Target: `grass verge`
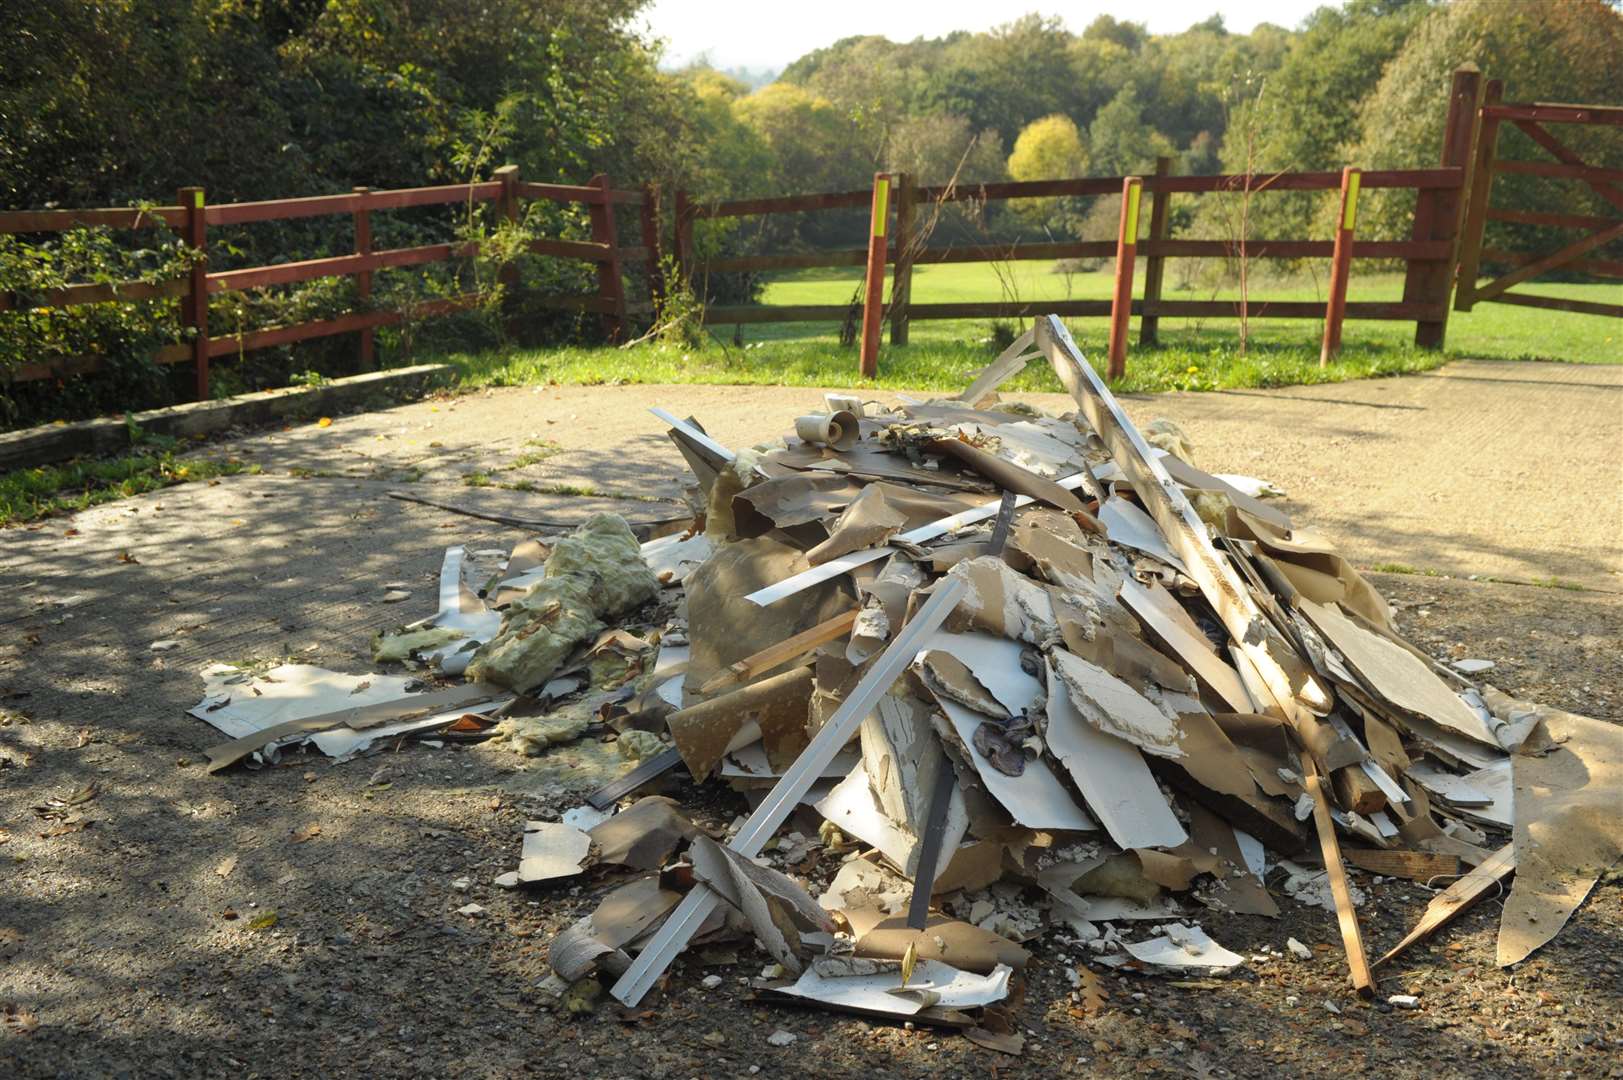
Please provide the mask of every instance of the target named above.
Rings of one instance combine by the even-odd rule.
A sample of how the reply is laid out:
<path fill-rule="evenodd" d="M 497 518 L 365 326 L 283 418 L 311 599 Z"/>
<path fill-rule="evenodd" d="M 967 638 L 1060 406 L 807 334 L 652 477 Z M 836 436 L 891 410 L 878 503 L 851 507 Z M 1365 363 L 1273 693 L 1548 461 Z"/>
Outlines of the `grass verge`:
<path fill-rule="evenodd" d="M 86 460 L 0 473 L 0 528 L 30 523 L 55 514 L 74 512 L 115 500 L 184 483 L 211 480 L 222 476 L 258 472 L 260 467 L 229 458 L 177 457 L 175 440 L 150 437 L 143 441 L 146 451 L 97 460 Z"/>

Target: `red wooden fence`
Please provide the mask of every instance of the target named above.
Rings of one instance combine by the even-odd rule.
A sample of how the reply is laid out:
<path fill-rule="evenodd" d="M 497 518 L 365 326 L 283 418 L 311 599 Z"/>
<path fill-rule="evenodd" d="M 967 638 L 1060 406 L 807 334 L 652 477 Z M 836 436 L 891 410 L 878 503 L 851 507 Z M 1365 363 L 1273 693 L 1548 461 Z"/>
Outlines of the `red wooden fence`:
<path fill-rule="evenodd" d="M 601 174 L 584 186 L 521 182 L 516 166 L 505 166 L 486 182 L 378 191 L 360 188 L 345 194 L 209 205 L 201 188 L 180 188 L 176 205 L 149 208 L 0 212 L 0 233 L 37 233 L 94 225 L 133 229 L 166 225 L 204 255 L 185 276 L 171 281 L 75 285 L 26 296 L 0 292 L 0 310 L 180 297 L 182 326 L 190 340 L 158 350 L 154 359 L 163 364 L 194 363 L 198 399 L 208 398 L 211 359 L 336 334 L 358 333 L 361 368 L 366 371 L 375 365 L 372 335 L 375 328 L 402 322 L 408 314 L 389 310 L 359 310 L 327 319 L 211 337 L 208 324 L 208 297 L 216 293 L 290 284 L 325 277 L 354 276 L 360 297 L 370 297 L 375 272 L 470 257 L 479 253 L 476 243 L 445 243 L 374 251 L 371 242 L 373 213 L 414 207 L 474 202 L 494 202 L 508 220 L 519 220 L 522 199 L 587 205 L 591 222 L 592 240 L 536 239 L 528 249 L 539 255 L 586 261 L 598 266 L 598 291 L 593 295 L 525 298 L 533 306 L 599 313 L 610 337 L 625 337 L 628 315 L 642 311 L 627 302 L 623 283 L 624 263 L 642 261 L 656 280 L 659 240 L 650 191 L 617 190 Z M 210 273 L 206 261 L 210 228 L 338 214 L 349 214 L 354 222 L 355 254 Z M 87 356 L 28 363 L 5 373 L 14 383 L 90 373 L 104 367 L 100 356 Z M 619 204 L 643 208 L 641 245 L 619 244 L 612 209 Z M 409 318 L 435 317 L 471 307 L 482 299 L 475 293 L 414 305 Z M 504 268 L 503 281 L 515 282 L 513 271 Z"/>

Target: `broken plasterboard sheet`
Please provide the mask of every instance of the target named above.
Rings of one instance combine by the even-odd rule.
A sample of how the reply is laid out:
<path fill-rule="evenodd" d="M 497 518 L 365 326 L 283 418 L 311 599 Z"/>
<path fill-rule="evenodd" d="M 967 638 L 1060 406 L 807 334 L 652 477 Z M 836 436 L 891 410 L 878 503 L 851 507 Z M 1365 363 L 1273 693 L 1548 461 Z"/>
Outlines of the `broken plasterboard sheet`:
<path fill-rule="evenodd" d="M 938 631 L 926 640 L 920 657 L 934 650 L 945 652 L 960 662 L 974 678 L 978 687 L 984 687 L 1011 716 L 1018 716 L 1032 708 L 1042 693 L 1041 684 L 1021 666 L 1022 646 L 1018 642 L 986 633 Z M 965 688 L 962 695 L 953 695 L 957 701 L 972 696 L 972 689 Z"/>
<path fill-rule="evenodd" d="M 1050 830 L 1092 831 L 1098 827 L 1096 822 L 1079 806 L 1042 758 L 1028 761 L 1021 775 L 1016 777 L 1000 772 L 974 745 L 975 730 L 986 720 L 984 716 L 949 700 L 939 701 L 967 757 L 986 789 L 1009 813 L 1015 822 L 1028 828 Z"/>
<path fill-rule="evenodd" d="M 1063 649 L 1056 648 L 1049 652 L 1049 671 L 1067 690 L 1069 704 L 1075 713 L 1099 731 L 1119 738 L 1144 751 L 1160 757 L 1177 758 L 1184 756 L 1180 744 L 1182 736 L 1177 720 L 1150 700 L 1105 670 Z"/>
<path fill-rule="evenodd" d="M 646 542 L 641 545 L 641 553 L 645 562 L 661 584 L 681 583 L 710 556 L 714 548 L 710 539 L 701 533 L 685 537 L 681 534 L 673 534 Z"/>
<path fill-rule="evenodd" d="M 421 718 L 390 723 L 358 730 L 344 726 L 313 733 L 308 740 L 336 763 L 345 762 L 369 749 L 378 740 L 435 728 L 455 722 L 459 717 L 470 714 L 480 716 L 486 715 L 505 705 L 508 699 L 473 704 Z"/>
<path fill-rule="evenodd" d="M 1120 598 L 1154 636 L 1162 641 L 1200 681 L 1228 705 L 1231 711 L 1246 713 L 1254 711 L 1256 707 L 1237 671 L 1222 659 L 1175 599 L 1157 582 L 1146 587 L 1128 578 L 1121 586 Z"/>
<path fill-rule="evenodd" d="M 1099 514 L 1099 519 L 1106 528 L 1111 542 L 1145 553 L 1182 572 L 1186 572 L 1183 562 L 1171 551 L 1155 521 L 1135 504 L 1119 496 L 1113 496 L 1107 499 Z"/>
<path fill-rule="evenodd" d="M 567 824 L 532 821 L 525 824 L 517 879 L 522 883 L 534 883 L 579 874 L 590 849 L 592 838 L 578 828 Z"/>
<path fill-rule="evenodd" d="M 1049 666 L 1046 742 L 1072 775 L 1090 810 L 1118 846 L 1125 848 L 1178 846 L 1188 837 L 1166 801 L 1136 746 L 1087 722 L 1073 703 L 1067 682 L 1055 673 L 1051 656 Z"/>
<path fill-rule="evenodd" d="M 202 671 L 205 688 L 203 699 L 187 712 L 236 739 L 291 721 L 319 716 L 350 708 L 384 703 L 412 697 L 407 688 L 414 680 L 408 677 L 376 674 L 354 676 L 304 664 L 284 664 L 255 677 L 230 665 L 216 664 Z"/>
<path fill-rule="evenodd" d="M 718 775 L 725 779 L 776 780 L 783 776 L 786 768 L 773 769 L 763 744 L 758 741 L 730 751 L 724 756 Z M 826 767 L 821 775 L 822 779 L 842 780 L 861 764 L 860 752 L 854 747 L 847 747 Z"/>
<path fill-rule="evenodd" d="M 1336 648 L 1370 688 L 1393 706 L 1423 716 L 1434 723 L 1492 747 L 1501 747 L 1496 735 L 1472 709 L 1420 659 L 1399 644 L 1352 621 L 1334 605 L 1319 605 L 1301 596 L 1296 602 L 1321 634 Z"/>
<path fill-rule="evenodd" d="M 1243 965 L 1244 958 L 1213 941 L 1201 927 L 1184 924 L 1171 924 L 1161 927 L 1162 936 L 1135 943 L 1123 942 L 1123 948 L 1136 960 L 1143 964 L 1177 970 L 1198 970 L 1213 974 L 1227 973 Z"/>
<path fill-rule="evenodd" d="M 987 555 L 958 562 L 948 573 L 949 578 L 963 581 L 968 586 L 964 599 L 948 625 L 954 631 L 971 627 L 1001 638 L 1010 638 L 1041 646 L 1056 638 L 1059 632 L 1053 601 L 1046 588 L 1014 570 L 1000 557 Z"/>
<path fill-rule="evenodd" d="M 1472 808 L 1491 806 L 1495 800 L 1494 794 L 1480 788 L 1473 784 L 1465 777 L 1438 768 L 1427 762 L 1415 762 L 1405 770 L 1406 776 L 1420 784 L 1429 792 L 1442 798 L 1455 807 Z M 1507 758 L 1505 765 L 1508 770 L 1510 764 Z"/>
<path fill-rule="evenodd" d="M 1000 964 L 989 975 L 975 975 L 935 960 L 919 960 L 904 985 L 900 962 L 857 958 L 831 957 L 813 963 L 792 986 L 779 988 L 781 993 L 842 1008 L 910 1016 L 927 1007 L 978 1008 L 1007 998 L 1012 968 Z"/>
<path fill-rule="evenodd" d="M 758 865 L 747 857 L 700 834 L 695 836 L 689 852 L 695 879 L 707 885 L 746 918 L 761 946 L 791 973 L 801 972 L 802 933 L 833 933 L 835 926 L 828 916 L 797 882 L 776 870 Z"/>
<path fill-rule="evenodd" d="M 907 910 L 913 891 L 912 882 L 897 873 L 866 858 L 854 857 L 844 862 L 824 893 L 818 897 L 818 903 L 824 910 L 832 912 L 854 909 L 875 908 L 884 915 L 902 914 Z"/>
<path fill-rule="evenodd" d="M 815 809 L 842 832 L 876 848 L 912 879 L 924 877 L 933 882 L 949 863 L 968 827 L 968 818 L 961 794 L 955 784 L 949 802 L 940 855 L 932 872 L 920 873 L 917 868 L 922 838 L 899 825 L 880 810 L 872 793 L 869 774 L 860 762 Z"/>
<path fill-rule="evenodd" d="M 1542 731 L 1528 739 L 1529 746 L 1546 736 L 1554 745 L 1542 754 L 1519 753 L 1511 759 L 1515 791 L 1515 820 L 1513 836 L 1516 872 L 1499 927 L 1496 962 L 1503 967 L 1524 959 L 1561 929 L 1601 876 L 1623 856 L 1623 726 L 1547 708 Z"/>

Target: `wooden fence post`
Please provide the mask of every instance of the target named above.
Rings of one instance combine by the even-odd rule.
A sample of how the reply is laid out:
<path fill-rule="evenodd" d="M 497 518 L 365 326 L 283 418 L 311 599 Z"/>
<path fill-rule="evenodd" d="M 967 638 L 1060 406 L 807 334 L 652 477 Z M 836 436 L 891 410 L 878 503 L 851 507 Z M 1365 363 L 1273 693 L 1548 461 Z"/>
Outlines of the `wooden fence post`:
<path fill-rule="evenodd" d="M 651 183 L 645 183 L 642 190 L 643 200 L 640 209 L 640 223 L 643 245 L 645 249 L 645 271 L 650 303 L 655 309 L 651 317 L 657 319 L 659 306 L 663 299 L 664 291 L 664 272 L 659 222 L 659 189 Z"/>
<path fill-rule="evenodd" d="M 1481 116 L 1474 162 L 1469 179 L 1470 185 L 1462 233 L 1454 303 L 1455 310 L 1469 312 L 1474 304 L 1486 218 L 1494 175 L 1494 165 L 1500 120 L 1496 117 Z M 1483 107 L 1500 104 L 1503 92 L 1503 81 L 1495 79 L 1487 82 L 1483 100 Z"/>
<path fill-rule="evenodd" d="M 510 225 L 517 226 L 520 219 L 520 201 L 518 192 L 519 166 L 510 164 L 493 169 L 492 178 L 501 183 L 501 191 L 496 202 L 496 208 L 503 219 Z M 511 337 L 514 327 L 515 293 L 519 284 L 519 268 L 511 261 L 504 261 L 498 272 L 498 280 L 502 287 L 502 300 L 504 332 Z"/>
<path fill-rule="evenodd" d="M 358 204 L 352 215 L 355 253 L 359 255 L 370 255 L 372 250 L 372 241 L 368 203 L 369 187 L 359 186 L 353 189 L 358 198 Z M 376 367 L 374 327 L 369 326 L 359 330 L 359 370 L 363 372 L 374 371 Z M 356 291 L 363 308 L 369 307 L 369 301 L 372 293 L 373 275 L 372 270 L 364 270 L 356 273 Z"/>
<path fill-rule="evenodd" d="M 1343 324 L 1353 248 L 1358 196 L 1361 180 L 1361 170 L 1350 166 L 1343 169 L 1341 187 L 1340 212 L 1334 243 L 1330 281 L 1320 362 L 1322 369 L 1340 352 Z"/>
<path fill-rule="evenodd" d="M 1127 341 L 1131 311 L 1133 278 L 1142 187 L 1142 180 L 1137 177 L 1124 178 L 1116 257 L 1116 265 L 1108 348 L 1107 379 L 1117 380 L 1125 376 Z"/>
<path fill-rule="evenodd" d="M 1152 251 L 1146 260 L 1146 272 L 1140 329 L 1139 343 L 1141 347 L 1158 345 L 1158 316 L 1153 311 L 1161 298 L 1165 267 L 1165 257 Z M 1167 240 L 1169 231 L 1169 208 L 1171 193 L 1158 187 L 1152 194 L 1152 203 L 1148 237 L 1154 242 Z M 1172 163 L 1171 157 L 1157 157 L 1155 176 L 1162 179 L 1170 175 Z"/>
<path fill-rule="evenodd" d="M 178 189 L 177 200 L 186 213 L 183 237 L 186 244 L 196 251 L 196 260 L 189 269 L 189 290 L 182 298 L 181 313 L 183 326 L 194 332 L 190 344 L 195 372 L 195 396 L 198 401 L 208 400 L 210 395 L 207 266 L 207 245 L 205 193 L 202 187 L 183 187 Z"/>
<path fill-rule="evenodd" d="M 916 194 L 913 174 L 903 172 L 895 175 L 896 216 L 890 312 L 891 345 L 907 345 L 909 336 L 909 312 L 913 255 L 911 250 L 916 210 Z"/>
<path fill-rule="evenodd" d="M 1448 311 L 1458 255 L 1461 211 L 1465 204 L 1464 182 L 1473 154 L 1473 142 L 1482 91 L 1480 71 L 1470 67 L 1458 69 L 1453 75 L 1440 165 L 1462 169 L 1461 187 L 1421 189 L 1417 194 L 1412 240 L 1444 242 L 1449 246 L 1447 257 L 1437 260 L 1408 260 L 1403 302 L 1423 304 L 1439 309 L 1436 318 L 1417 320 L 1415 343 L 1420 348 L 1441 349 L 1445 339 Z"/>
<path fill-rule="evenodd" d="M 612 311 L 603 315 L 603 323 L 606 336 L 612 341 L 624 340 L 626 328 L 626 304 L 613 207 L 608 197 L 612 186 L 606 174 L 597 174 L 588 182 L 588 186 L 597 187 L 603 192 L 602 201 L 591 203 L 589 208 L 593 241 L 608 245 L 605 258 L 597 264 L 599 281 L 599 296 L 608 302 Z"/>
<path fill-rule="evenodd" d="M 887 173 L 879 172 L 874 174 L 871 209 L 871 226 L 868 246 L 862 332 L 860 343 L 860 373 L 865 379 L 876 376 L 881 323 L 883 315 L 883 292 L 887 251 L 887 237 L 891 179 Z"/>
<path fill-rule="evenodd" d="M 679 188 L 675 193 L 673 211 L 673 239 L 677 276 L 688 288 L 692 290 L 693 256 L 692 231 L 693 225 L 692 207 L 686 190 Z"/>

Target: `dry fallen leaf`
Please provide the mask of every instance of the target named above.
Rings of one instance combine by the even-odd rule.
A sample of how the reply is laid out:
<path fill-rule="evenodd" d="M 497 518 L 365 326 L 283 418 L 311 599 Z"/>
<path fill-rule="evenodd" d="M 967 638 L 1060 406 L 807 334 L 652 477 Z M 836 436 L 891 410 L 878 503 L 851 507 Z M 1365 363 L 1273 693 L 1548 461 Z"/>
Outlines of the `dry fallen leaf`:
<path fill-rule="evenodd" d="M 300 829 L 294 830 L 291 835 L 291 841 L 294 843 L 303 843 L 322 833 L 319 824 L 311 823 Z"/>
<path fill-rule="evenodd" d="M 259 931 L 271 929 L 277 925 L 278 917 L 276 911 L 269 911 L 255 918 L 248 923 L 248 930 L 253 931 Z"/>
<path fill-rule="evenodd" d="M 1085 1014 L 1096 1015 L 1103 1011 L 1108 996 L 1098 975 L 1084 965 L 1078 965 L 1076 970 L 1081 981 L 1079 989 L 1081 996 L 1081 1009 Z"/>
<path fill-rule="evenodd" d="M 121 550 L 117 556 L 117 561 L 122 564 L 139 564 L 139 560 L 133 556 L 126 550 Z"/>
<path fill-rule="evenodd" d="M 78 733 L 75 748 L 82 748 L 92 743 L 93 737 L 89 728 L 81 728 Z"/>
<path fill-rule="evenodd" d="M 913 974 L 917 960 L 917 944 L 916 940 L 909 944 L 901 960 L 901 986 L 906 987 L 910 981 Z"/>
<path fill-rule="evenodd" d="M 222 878 L 229 876 L 233 871 L 237 864 L 237 855 L 230 855 L 215 867 L 215 873 Z"/>
<path fill-rule="evenodd" d="M 24 940 L 23 934 L 19 931 L 13 928 L 7 927 L 0 927 L 0 946 L 19 944 Z"/>
<path fill-rule="evenodd" d="M 38 1017 L 26 1008 L 9 1002 L 0 1007 L 0 1023 L 9 1031 L 15 1034 L 28 1035 L 39 1027 Z"/>

